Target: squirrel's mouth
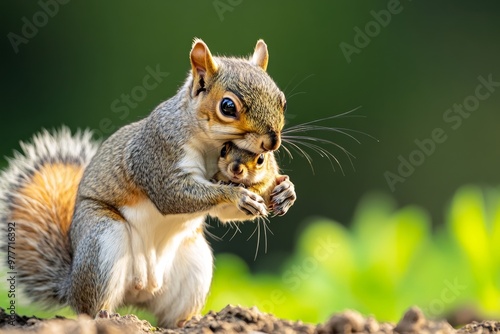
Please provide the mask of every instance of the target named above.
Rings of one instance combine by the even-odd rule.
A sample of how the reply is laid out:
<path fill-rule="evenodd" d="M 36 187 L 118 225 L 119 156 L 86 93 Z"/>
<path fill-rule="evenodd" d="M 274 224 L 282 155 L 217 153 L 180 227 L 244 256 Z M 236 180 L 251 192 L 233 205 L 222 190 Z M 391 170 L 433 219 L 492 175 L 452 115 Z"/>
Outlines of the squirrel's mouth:
<path fill-rule="evenodd" d="M 232 174 L 230 178 L 231 182 L 240 183 L 241 183 L 241 182 L 243 179 L 243 177 L 236 175 Z"/>
<path fill-rule="evenodd" d="M 240 148 L 251 152 L 255 154 L 259 154 L 274 151 L 280 147 L 281 143 L 281 133 L 273 131 L 269 131 L 268 133 L 263 134 L 251 133 L 247 133 L 244 138 L 234 139 L 232 142 Z"/>
<path fill-rule="evenodd" d="M 247 184 L 249 180 L 248 177 L 249 177 L 248 173 L 246 173 L 236 174 L 231 172 L 228 178 L 229 178 L 232 183 L 239 184 Z"/>

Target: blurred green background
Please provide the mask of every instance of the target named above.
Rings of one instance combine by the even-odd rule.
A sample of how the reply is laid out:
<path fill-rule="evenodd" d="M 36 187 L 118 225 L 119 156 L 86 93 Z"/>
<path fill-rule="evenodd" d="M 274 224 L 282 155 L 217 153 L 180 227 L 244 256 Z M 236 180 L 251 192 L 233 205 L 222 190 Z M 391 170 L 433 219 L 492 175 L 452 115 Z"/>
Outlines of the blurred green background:
<path fill-rule="evenodd" d="M 10 156 L 20 140 L 27 140 L 42 127 L 53 128 L 65 124 L 74 129 L 88 127 L 107 137 L 118 127 L 146 116 L 157 104 L 173 95 L 182 83 L 190 67 L 188 55 L 193 37 L 202 37 L 214 54 L 249 55 L 259 37 L 267 42 L 270 54 L 269 72 L 288 97 L 287 127 L 362 107 L 354 113 L 365 117 L 339 118 L 321 123 L 366 132 L 379 140 L 356 134 L 360 144 L 341 134 L 323 133 L 311 134 L 337 142 L 355 155 L 352 166 L 341 150 L 326 146 L 341 162 L 345 175 L 313 152 L 314 175 L 306 160 L 295 154 L 294 160 L 282 159 L 280 164 L 296 185 L 299 200 L 285 217 L 271 219 L 267 255 L 262 245 L 255 261 L 256 237 L 247 240 L 256 225 L 246 223 L 230 242 L 231 231 L 222 241 L 210 241 L 217 255 L 217 268 L 209 307 L 219 308 L 226 303 L 258 304 L 262 308 L 289 317 L 318 322 L 333 312 L 350 306 L 392 321 L 410 304 L 429 305 L 455 277 L 469 288 L 438 312 L 427 312 L 436 315 L 458 303 L 475 299 L 481 311 L 500 311 L 498 260 L 500 254 L 489 238 L 498 222 L 498 193 L 492 189 L 499 185 L 500 87 L 494 83 L 483 100 L 474 99 L 481 77 L 500 83 L 500 3 L 493 1 L 302 1 L 223 0 L 209 1 L 60 1 L 59 8 L 42 5 L 53 1 L 7 1 L 1 3 L 1 69 L 0 156 Z M 486 243 L 478 255 L 468 256 L 472 246 L 463 246 L 450 221 L 450 204 L 454 198 L 489 214 L 461 222 L 475 243 Z M 295 276 L 284 275 L 295 265 L 301 266 L 320 241 L 313 234 L 331 236 L 339 250 L 317 265 L 299 279 L 301 285 L 293 290 Z M 112 107 L 113 102 L 142 84 L 148 67 L 170 73 L 155 88 L 134 102 L 125 115 Z M 419 165 L 391 188 L 386 179 L 386 172 L 397 174 L 401 158 Z M 442 129 L 443 143 L 434 143 L 433 153 L 425 155 L 414 141 L 428 142 L 436 128 Z M 462 116 L 447 110 L 462 103 L 470 103 Z M 488 281 L 481 280 L 474 273 L 489 265 Z M 214 223 L 211 232 L 221 237 L 227 229 Z M 464 188 L 454 197 L 456 190 L 469 183 L 480 187 Z M 341 47 L 356 51 L 346 57 Z M 31 32 L 26 22 L 38 24 Z M 486 254 L 492 255 L 492 260 L 479 260 Z M 241 291 L 246 290 L 254 297 L 244 297 Z M 0 167 L 7 166 L 3 158 Z"/>

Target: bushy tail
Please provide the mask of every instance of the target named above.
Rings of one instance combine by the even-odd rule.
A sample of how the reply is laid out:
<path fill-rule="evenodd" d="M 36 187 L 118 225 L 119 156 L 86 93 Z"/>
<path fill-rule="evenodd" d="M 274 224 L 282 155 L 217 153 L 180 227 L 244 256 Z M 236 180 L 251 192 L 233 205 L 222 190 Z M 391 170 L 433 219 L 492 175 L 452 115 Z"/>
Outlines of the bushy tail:
<path fill-rule="evenodd" d="M 79 132 L 72 136 L 68 128 L 64 127 L 52 133 L 45 130 L 34 136 L 31 143 L 21 143 L 22 153 L 14 152 L 14 159 L 9 159 L 9 166 L 0 175 L 0 221 L 2 228 L 2 249 L 5 253 L 8 271 L 18 272 L 15 277 L 29 297 L 48 306 L 66 303 L 66 289 L 71 263 L 71 254 L 68 233 L 74 210 L 77 189 L 84 170 L 99 146 L 91 140 L 91 131 Z"/>

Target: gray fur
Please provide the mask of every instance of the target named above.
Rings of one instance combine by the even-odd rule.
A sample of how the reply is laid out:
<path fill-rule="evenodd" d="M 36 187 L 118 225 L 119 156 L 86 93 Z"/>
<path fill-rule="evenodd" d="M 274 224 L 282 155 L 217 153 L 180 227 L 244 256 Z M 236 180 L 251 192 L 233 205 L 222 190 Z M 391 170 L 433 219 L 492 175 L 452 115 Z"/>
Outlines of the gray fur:
<path fill-rule="evenodd" d="M 0 174 L 0 220 L 2 228 L 1 248 L 3 252 L 7 252 L 7 231 L 9 223 L 15 223 L 16 242 L 14 244 L 15 261 L 18 281 L 28 296 L 34 300 L 40 302 L 46 306 L 52 306 L 66 303 L 67 280 L 71 264 L 71 253 L 68 239 L 54 222 L 46 221 L 44 226 L 38 226 L 28 221 L 12 221 L 11 217 L 13 209 L 18 205 L 38 205 L 31 198 L 22 197 L 17 190 L 30 181 L 33 175 L 38 169 L 46 164 L 58 163 L 71 164 L 85 167 L 97 150 L 98 144 L 90 139 L 92 135 L 90 131 L 78 132 L 72 136 L 68 128 L 63 127 L 59 130 L 51 133 L 45 130 L 34 136 L 32 142 L 26 143 L 21 143 L 22 153 L 14 152 L 14 159 L 9 159 L 9 167 Z M 21 243 L 29 243 L 34 249 L 27 254 L 19 253 Z M 29 235 L 34 235 L 28 231 L 34 231 L 38 235 L 38 240 L 29 240 Z"/>

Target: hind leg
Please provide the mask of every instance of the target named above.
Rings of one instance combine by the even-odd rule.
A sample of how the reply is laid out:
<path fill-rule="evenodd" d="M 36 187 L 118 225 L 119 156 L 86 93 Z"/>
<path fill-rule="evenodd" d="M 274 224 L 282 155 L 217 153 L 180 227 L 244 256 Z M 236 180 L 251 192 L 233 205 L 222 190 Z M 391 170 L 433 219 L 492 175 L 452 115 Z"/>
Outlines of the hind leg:
<path fill-rule="evenodd" d="M 165 280 L 161 291 L 152 301 L 148 302 L 147 307 L 157 318 L 159 326 L 169 328 L 182 327 L 184 323 L 194 316 L 200 313 L 206 301 L 212 279 L 213 269 L 213 257 L 212 252 L 202 232 L 200 232 L 193 237 L 187 238 L 180 244 L 173 263 L 172 270 L 165 274 Z"/>
<path fill-rule="evenodd" d="M 98 218 L 82 215 L 76 216 L 71 231 L 73 239 L 72 247 L 74 251 L 72 267 L 67 289 L 68 303 L 77 313 L 84 313 L 94 317 L 102 310 L 112 312 L 123 303 L 126 286 L 130 285 L 131 274 L 129 269 L 128 238 L 125 225 L 121 222 L 102 215 Z M 79 209 L 83 212 L 87 211 Z"/>

